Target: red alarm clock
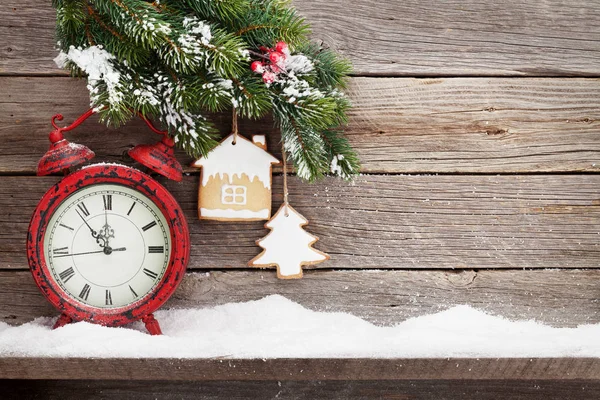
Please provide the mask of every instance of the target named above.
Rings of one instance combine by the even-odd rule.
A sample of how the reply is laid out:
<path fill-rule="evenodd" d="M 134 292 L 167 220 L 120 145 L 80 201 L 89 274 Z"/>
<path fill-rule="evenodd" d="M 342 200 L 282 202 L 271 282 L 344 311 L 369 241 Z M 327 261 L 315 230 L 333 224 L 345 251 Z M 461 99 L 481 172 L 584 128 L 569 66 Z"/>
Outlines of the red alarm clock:
<path fill-rule="evenodd" d="M 107 326 L 119 326 L 141 319 L 151 334 L 161 334 L 160 327 L 152 313 L 172 295 L 183 278 L 189 258 L 190 246 L 188 226 L 179 204 L 164 187 L 147 174 L 127 166 L 111 164 L 94 164 L 69 174 L 45 193 L 32 216 L 27 239 L 27 251 L 30 268 L 36 283 L 49 302 L 62 313 L 55 325 L 55 329 L 73 321 L 86 321 Z M 92 158 L 95 154 L 85 146 L 67 142 L 62 133 L 73 129 L 94 113 L 91 109 L 68 127 L 59 128 L 54 120 L 62 120 L 62 115 L 53 116 L 52 121 L 55 130 L 50 133 L 51 148 L 38 164 L 38 176 L 66 171 Z M 157 145 L 139 145 L 129 151 L 132 158 L 149 168 L 172 179 L 181 180 L 183 171 L 173 155 L 173 140 L 142 117 L 150 128 L 164 137 Z"/>

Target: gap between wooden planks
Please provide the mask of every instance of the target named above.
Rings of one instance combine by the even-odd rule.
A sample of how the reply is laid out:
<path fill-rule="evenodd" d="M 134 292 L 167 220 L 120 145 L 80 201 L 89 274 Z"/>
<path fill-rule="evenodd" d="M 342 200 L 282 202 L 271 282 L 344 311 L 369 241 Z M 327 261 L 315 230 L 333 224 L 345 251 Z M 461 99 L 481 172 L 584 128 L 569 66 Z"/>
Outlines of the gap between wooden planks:
<path fill-rule="evenodd" d="M 533 320 L 555 327 L 576 327 L 583 324 L 594 324 L 600 322 L 597 304 L 599 291 L 600 270 L 523 270 L 403 271 L 308 271 L 302 280 L 286 281 L 278 280 L 273 270 L 247 271 L 212 271 L 208 273 L 188 273 L 179 288 L 163 308 L 195 308 L 212 307 L 223 304 L 258 300 L 273 294 L 281 295 L 313 311 L 346 312 L 380 326 L 392 326 L 410 318 L 442 311 L 455 305 L 467 304 L 486 312 L 515 320 Z M 0 271 L 0 321 L 12 324 L 21 324 L 42 316 L 57 317 L 58 313 L 42 296 L 28 271 Z"/>
<path fill-rule="evenodd" d="M 464 78 L 429 79 L 397 78 L 393 79 L 351 78 L 349 92 L 354 107 L 349 111 L 349 125 L 343 130 L 362 160 L 363 173 L 509 173 L 600 172 L 600 79 Z M 48 150 L 51 115 L 63 113 L 66 125 L 87 110 L 89 102 L 85 81 L 72 78 L 44 78 L 0 77 L 0 174 L 35 174 L 38 159 Z M 85 144 L 97 153 L 96 161 L 113 162 L 126 161 L 125 152 L 135 144 L 156 142 L 157 138 L 141 121 L 133 121 L 120 129 L 112 130 L 92 120 L 66 135 L 69 140 Z M 269 149 L 280 159 L 279 134 L 270 118 L 257 121 L 240 121 L 241 134 L 267 134 Z M 229 113 L 213 116 L 222 134 L 229 133 L 231 120 Z M 177 156 L 188 172 L 197 170 L 188 167 L 193 160 L 179 151 Z"/>
<path fill-rule="evenodd" d="M 548 400 L 583 399 L 596 400 L 600 397 L 600 382 L 596 380 L 530 380 L 510 379 L 446 380 L 432 379 L 408 380 L 348 380 L 327 381 L 321 380 L 295 381 L 287 379 L 268 381 L 169 381 L 162 378 L 153 382 L 144 381 L 86 380 L 50 380 L 40 381 L 8 380 L 0 381 L 5 395 L 12 399 L 42 398 L 66 400 L 105 400 L 112 399 L 145 400 L 149 398 L 157 398 L 162 400 L 205 399 L 245 400 L 250 399 L 316 399 L 339 400 L 363 400 L 368 398 L 389 399 L 436 399 L 455 400 L 475 399 L 482 400 L 495 400 L 509 398 L 515 400 Z"/>
<path fill-rule="evenodd" d="M 297 0 L 293 3 L 314 28 L 313 37 L 345 55 L 353 62 L 356 75 L 414 76 L 575 76 L 598 76 L 600 72 L 600 48 L 597 41 L 600 36 L 600 8 L 597 2 L 568 2 L 557 0 L 545 1 L 543 8 L 536 3 L 509 0 L 501 2 L 466 0 L 457 1 L 413 0 L 404 1 L 388 0 Z M 0 74 L 68 74 L 57 68 L 52 60 L 56 56 L 54 35 L 55 13 L 49 2 L 37 0 L 4 0 L 0 15 Z"/>
<path fill-rule="evenodd" d="M 314 267 L 332 269 L 447 269 L 512 268 L 598 268 L 600 261 L 600 175 L 506 175 L 500 176 L 404 175 L 360 176 L 353 185 L 331 177 L 311 186 L 294 178 L 290 179 L 290 203 L 310 221 L 307 230 L 320 238 L 315 247 L 330 254 L 332 259 Z M 262 221 L 235 223 L 197 220 L 197 204 L 198 176 L 187 176 L 180 184 L 160 179 L 181 205 L 190 226 L 192 248 L 190 269 L 246 268 L 247 262 L 260 251 L 254 242 L 267 234 Z M 6 269 L 26 269 L 27 265 L 24 249 L 29 219 L 42 195 L 59 177 L 25 177 L 0 177 L 0 267 Z M 273 188 L 275 208 L 282 202 L 281 176 L 276 176 Z"/>

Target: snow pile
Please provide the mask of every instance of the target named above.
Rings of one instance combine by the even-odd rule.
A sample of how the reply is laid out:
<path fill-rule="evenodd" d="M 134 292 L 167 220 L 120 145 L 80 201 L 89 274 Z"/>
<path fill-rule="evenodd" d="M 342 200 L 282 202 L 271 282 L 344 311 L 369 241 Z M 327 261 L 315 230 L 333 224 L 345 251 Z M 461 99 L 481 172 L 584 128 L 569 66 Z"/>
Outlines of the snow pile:
<path fill-rule="evenodd" d="M 282 296 L 270 296 L 258 301 L 225 305 L 207 309 L 158 311 L 156 315 L 164 332 L 164 336 L 151 336 L 145 333 L 141 324 L 137 323 L 131 328 L 110 328 L 84 323 L 71 324 L 53 331 L 50 328 L 55 319 L 43 318 L 15 328 L 0 322 L 0 356 L 95 357 L 150 357 L 195 358 L 223 357 L 238 358 L 331 357 L 336 358 L 371 357 L 383 358 L 460 357 L 600 357 L 600 324 L 581 326 L 577 328 L 553 328 L 529 321 L 513 322 L 499 317 L 491 316 L 467 306 L 458 306 L 439 313 L 410 319 L 393 327 L 378 327 L 350 314 L 316 312 L 308 310 Z"/>
<path fill-rule="evenodd" d="M 215 47 L 209 44 L 212 39 L 212 34 L 211 29 L 209 24 L 204 21 L 202 21 L 195 17 L 186 17 L 183 21 L 184 28 L 188 30 L 192 33 L 200 36 L 201 43 L 206 46 Z"/>
<path fill-rule="evenodd" d="M 122 101 L 123 95 L 120 82 L 120 73 L 113 67 L 112 61 L 116 58 L 106 51 L 100 46 L 91 46 L 85 49 L 72 47 L 71 45 L 67 54 L 61 51 L 54 61 L 59 68 L 64 68 L 67 62 L 72 62 L 76 64 L 78 68 L 85 72 L 88 76 L 88 89 L 90 93 L 92 101 L 92 107 L 96 102 L 94 96 L 98 94 L 98 90 L 97 86 L 104 82 L 109 96 L 108 99 L 110 104 L 114 105 Z"/>
<path fill-rule="evenodd" d="M 309 58 L 302 54 L 294 55 L 288 55 L 285 60 L 285 69 L 296 74 L 305 74 L 310 72 L 315 68 L 312 62 Z"/>
<path fill-rule="evenodd" d="M 343 176 L 343 169 L 341 165 L 340 166 L 340 162 L 344 160 L 344 155 L 340 154 L 333 156 L 330 166 L 330 170 L 332 174 L 336 175 Z"/>

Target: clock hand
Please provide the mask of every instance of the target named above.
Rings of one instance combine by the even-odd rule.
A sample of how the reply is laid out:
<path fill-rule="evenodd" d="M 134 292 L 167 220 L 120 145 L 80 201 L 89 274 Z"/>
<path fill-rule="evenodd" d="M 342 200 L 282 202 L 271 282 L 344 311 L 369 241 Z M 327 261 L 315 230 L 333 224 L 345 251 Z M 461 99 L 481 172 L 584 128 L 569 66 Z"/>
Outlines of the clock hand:
<path fill-rule="evenodd" d="M 98 234 L 89 224 L 84 217 L 80 214 L 78 210 L 75 210 L 76 212 L 84 222 L 85 224 L 89 229 L 91 233 L 94 238 L 98 239 Z M 102 244 L 101 247 L 104 247 Z"/>
<path fill-rule="evenodd" d="M 109 240 L 110 238 L 114 238 L 114 231 L 108 223 L 107 212 L 106 208 L 105 210 L 105 223 L 103 227 L 100 231 L 99 233 L 100 237 L 101 238 L 99 239 L 104 241 L 104 247 L 108 247 L 109 245 Z"/>
<path fill-rule="evenodd" d="M 102 253 L 105 251 L 103 250 L 98 250 L 100 251 L 95 251 L 80 253 L 71 254 L 57 255 L 52 258 L 57 258 L 71 256 L 77 256 L 81 255 L 94 254 Z"/>
<path fill-rule="evenodd" d="M 88 252 L 69 254 L 63 254 L 54 256 L 53 258 L 57 258 L 71 256 L 75 256 L 93 254 L 97 254 L 102 253 L 109 254 L 116 251 L 126 251 L 125 247 L 114 249 L 109 248 L 111 247 L 106 247 L 105 250 L 101 250 Z"/>
<path fill-rule="evenodd" d="M 103 250 L 103 251 L 106 255 L 110 255 L 112 252 L 117 251 L 125 251 L 126 249 L 125 247 L 114 249 L 113 250 L 110 246 L 106 246 Z"/>

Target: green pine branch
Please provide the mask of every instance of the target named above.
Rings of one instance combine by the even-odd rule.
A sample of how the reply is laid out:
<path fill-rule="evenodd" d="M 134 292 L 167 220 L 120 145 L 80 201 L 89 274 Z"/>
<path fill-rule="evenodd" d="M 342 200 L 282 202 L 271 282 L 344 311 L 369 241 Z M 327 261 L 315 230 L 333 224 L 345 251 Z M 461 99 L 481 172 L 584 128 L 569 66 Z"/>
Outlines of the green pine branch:
<path fill-rule="evenodd" d="M 77 76 L 87 75 L 91 106 L 98 111 L 103 122 L 115 126 L 125 123 L 138 113 L 159 120 L 180 147 L 194 157 L 205 155 L 217 144 L 216 129 L 205 115 L 235 108 L 237 115 L 247 118 L 261 118 L 272 111 L 277 126 L 281 131 L 283 143 L 301 178 L 311 181 L 332 174 L 350 180 L 360 169 L 358 158 L 339 128 L 346 124 L 349 102 L 341 90 L 345 88 L 347 76 L 351 69 L 349 62 L 332 51 L 306 40 L 311 28 L 286 0 L 52 0 L 57 12 L 56 37 L 61 53 L 56 61 Z M 285 41 L 292 52 L 288 64 L 271 83 L 265 83 L 261 75 L 250 71 L 250 62 L 264 59 L 259 56 L 263 47 L 271 48 L 279 41 Z"/>

